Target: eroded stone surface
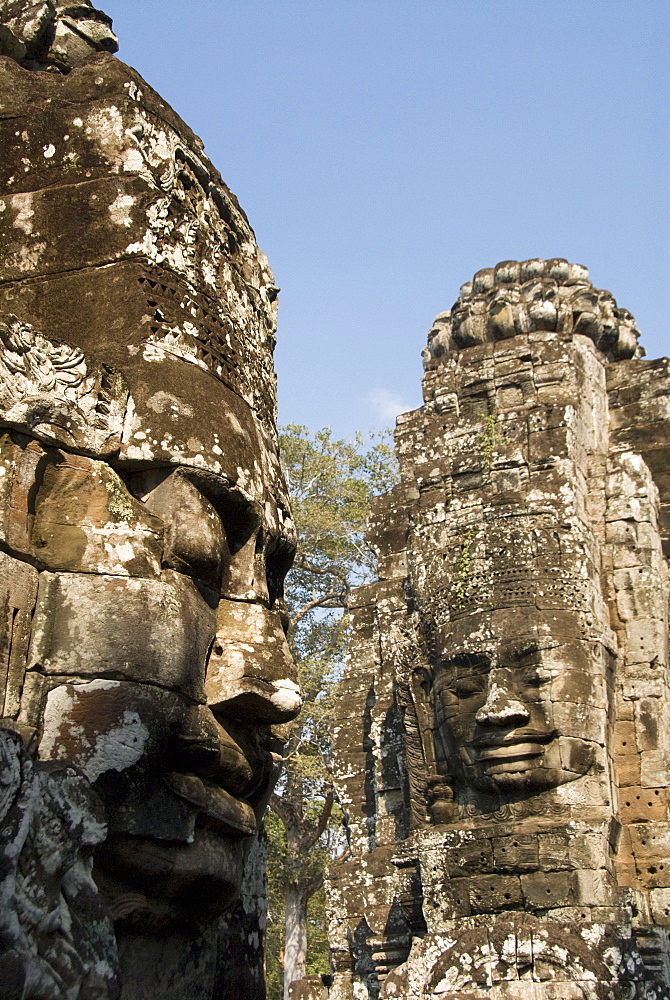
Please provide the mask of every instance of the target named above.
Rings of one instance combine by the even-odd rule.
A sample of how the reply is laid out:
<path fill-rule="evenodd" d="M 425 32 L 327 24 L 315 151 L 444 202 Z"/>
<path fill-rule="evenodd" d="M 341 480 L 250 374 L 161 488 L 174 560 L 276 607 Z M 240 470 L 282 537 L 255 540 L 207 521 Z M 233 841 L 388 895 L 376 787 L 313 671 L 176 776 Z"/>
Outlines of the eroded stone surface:
<path fill-rule="evenodd" d="M 237 201 L 205 155 L 200 140 L 134 71 L 117 60 L 110 20 L 90 3 L 0 3 L 0 85 L 2 277 L 0 304 L 0 696 L 4 718 L 53 766 L 77 765 L 104 805 L 108 834 L 95 850 L 94 874 L 100 896 L 115 922 L 123 1000 L 222 1000 L 234 996 L 263 997 L 263 858 L 253 851 L 262 815 L 279 772 L 284 727 L 301 705 L 297 679 L 282 629 L 282 584 L 293 555 L 295 535 L 278 457 L 273 355 L 277 292 L 269 266 Z M 88 986 L 66 981 L 59 996 L 95 1000 L 107 995 Z"/>
<path fill-rule="evenodd" d="M 354 645 L 339 704 L 344 706 L 335 731 L 337 789 L 347 815 L 353 858 L 330 872 L 329 899 L 335 980 L 330 1000 L 370 997 L 524 1000 L 666 997 L 670 990 L 668 935 L 668 624 L 667 528 L 670 389 L 668 362 L 643 360 L 633 319 L 609 294 L 592 287 L 585 269 L 562 260 L 507 262 L 476 274 L 449 313 L 438 315 L 425 351 L 424 406 L 399 418 L 396 439 L 403 481 L 376 504 L 369 536 L 379 555 L 380 581 L 360 589 L 354 601 Z"/>

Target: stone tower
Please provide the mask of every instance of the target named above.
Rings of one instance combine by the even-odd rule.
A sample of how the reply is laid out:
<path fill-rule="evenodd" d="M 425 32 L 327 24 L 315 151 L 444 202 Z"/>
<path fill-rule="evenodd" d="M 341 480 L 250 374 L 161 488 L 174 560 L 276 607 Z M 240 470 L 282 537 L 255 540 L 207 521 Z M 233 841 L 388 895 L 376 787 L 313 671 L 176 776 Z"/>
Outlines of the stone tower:
<path fill-rule="evenodd" d="M 354 642 L 340 703 L 344 709 L 335 731 L 337 788 L 347 816 L 352 858 L 331 870 L 329 891 L 335 979 L 330 998 L 542 1000 L 665 999 L 670 993 L 670 878 L 667 567 L 670 514 L 670 362 L 644 360 L 633 318 L 609 293 L 593 288 L 585 268 L 560 260 L 505 261 L 465 284 L 452 310 L 437 317 L 424 354 L 423 407 L 399 418 L 396 439 L 403 481 L 376 503 L 368 535 L 379 556 L 379 581 L 359 589 L 354 602 Z"/>

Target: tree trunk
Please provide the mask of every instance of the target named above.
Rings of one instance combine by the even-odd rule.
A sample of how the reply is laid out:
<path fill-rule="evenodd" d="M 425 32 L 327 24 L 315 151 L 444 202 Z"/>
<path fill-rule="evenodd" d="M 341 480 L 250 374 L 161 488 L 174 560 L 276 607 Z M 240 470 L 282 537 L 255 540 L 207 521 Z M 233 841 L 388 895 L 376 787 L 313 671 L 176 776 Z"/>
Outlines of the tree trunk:
<path fill-rule="evenodd" d="M 292 982 L 304 977 L 307 948 L 307 902 L 302 888 L 294 883 L 284 886 L 285 917 L 284 992 L 284 1000 L 288 1000 L 290 986 Z"/>

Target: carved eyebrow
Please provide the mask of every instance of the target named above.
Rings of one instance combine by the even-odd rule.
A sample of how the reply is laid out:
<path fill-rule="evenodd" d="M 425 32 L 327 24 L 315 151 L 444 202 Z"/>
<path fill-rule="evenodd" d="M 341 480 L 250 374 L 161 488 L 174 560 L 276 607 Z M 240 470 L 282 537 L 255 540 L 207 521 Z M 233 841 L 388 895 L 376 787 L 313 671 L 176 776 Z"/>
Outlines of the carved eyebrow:
<path fill-rule="evenodd" d="M 179 473 L 189 480 L 214 507 L 222 521 L 231 554 L 235 554 L 262 525 L 262 516 L 260 504 L 224 478 L 200 469 L 179 465 Z"/>
<path fill-rule="evenodd" d="M 546 651 L 560 647 L 563 643 L 550 639 L 541 639 L 520 645 L 510 651 L 512 657 L 517 660 L 522 660 L 531 655 Z"/>
<path fill-rule="evenodd" d="M 138 469 L 128 468 L 119 463 L 111 464 L 132 495 L 144 503 L 148 494 L 172 477 L 179 477 L 188 482 L 211 504 L 222 523 L 231 556 L 239 551 L 250 538 L 262 526 L 262 509 L 260 504 L 227 478 L 196 467 L 181 465 L 158 465 Z"/>
<path fill-rule="evenodd" d="M 491 659 L 489 655 L 484 653 L 463 653 L 445 660 L 440 665 L 442 670 L 455 672 L 459 676 L 469 676 L 473 674 L 480 674 L 489 673 L 491 666 Z"/>

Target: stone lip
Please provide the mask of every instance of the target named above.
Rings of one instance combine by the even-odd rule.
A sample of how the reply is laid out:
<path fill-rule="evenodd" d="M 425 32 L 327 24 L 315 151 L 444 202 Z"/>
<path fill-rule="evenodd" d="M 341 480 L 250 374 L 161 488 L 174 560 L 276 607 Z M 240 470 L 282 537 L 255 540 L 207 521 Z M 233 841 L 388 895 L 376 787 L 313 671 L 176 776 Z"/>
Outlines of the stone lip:
<path fill-rule="evenodd" d="M 472 745 L 475 749 L 504 748 L 519 745 L 533 745 L 549 743 L 556 735 L 556 731 L 548 732 L 544 732 L 531 730 L 515 731 L 515 732 L 506 736 L 496 735 L 486 735 L 473 740 Z"/>
<path fill-rule="evenodd" d="M 244 875 L 244 864 L 253 841 L 252 837 L 230 837 L 206 824 L 199 824 L 190 843 L 116 834 L 111 834 L 96 853 L 95 870 L 97 883 L 108 902 L 118 935 L 119 926 L 135 926 L 144 933 L 153 934 L 162 929 L 183 927 L 185 919 L 194 921 L 211 920 L 227 910 L 238 896 Z"/>
<path fill-rule="evenodd" d="M 177 796 L 197 807 L 211 824 L 229 834 L 244 836 L 253 836 L 256 831 L 256 819 L 252 808 L 245 802 L 236 798 L 222 788 L 212 785 L 196 775 L 177 772 L 166 772 L 165 777 L 166 783 Z"/>

